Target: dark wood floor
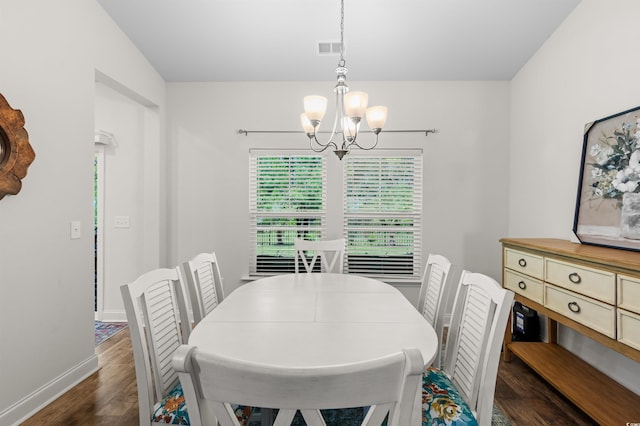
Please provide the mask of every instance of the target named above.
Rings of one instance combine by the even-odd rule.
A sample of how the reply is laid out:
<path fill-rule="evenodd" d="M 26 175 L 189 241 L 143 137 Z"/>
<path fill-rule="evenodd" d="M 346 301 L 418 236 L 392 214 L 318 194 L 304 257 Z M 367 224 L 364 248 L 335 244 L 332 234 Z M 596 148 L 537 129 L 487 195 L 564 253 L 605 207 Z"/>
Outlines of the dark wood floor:
<path fill-rule="evenodd" d="M 137 396 L 133 358 L 128 330 L 126 329 L 97 347 L 100 370 L 75 387 L 25 422 L 23 426 L 43 426 L 138 425 Z M 515 359 L 509 363 L 501 362 L 497 383 L 495 401 L 516 426 L 532 426 L 591 425 L 595 424 L 583 413 L 564 398 L 519 360 Z"/>
<path fill-rule="evenodd" d="M 546 425 L 561 426 L 578 425 L 582 426 L 597 425 L 584 413 L 565 398 L 519 359 L 513 356 L 513 361 L 507 363 L 501 360 L 496 385 L 495 402 L 510 419 L 514 425 L 523 426 L 541 426 Z"/>

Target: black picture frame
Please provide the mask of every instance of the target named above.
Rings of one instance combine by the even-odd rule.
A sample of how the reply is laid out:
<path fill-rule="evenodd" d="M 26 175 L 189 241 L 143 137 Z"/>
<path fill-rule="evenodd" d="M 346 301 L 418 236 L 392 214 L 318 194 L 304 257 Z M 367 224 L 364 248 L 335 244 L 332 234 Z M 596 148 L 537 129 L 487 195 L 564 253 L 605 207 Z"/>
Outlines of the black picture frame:
<path fill-rule="evenodd" d="M 579 178 L 574 219 L 573 232 L 581 243 L 636 251 L 640 251 L 640 207 L 639 200 L 630 212 L 631 198 L 640 198 L 640 106 L 593 121 L 585 125 Z M 623 195 L 628 192 L 635 195 Z"/>

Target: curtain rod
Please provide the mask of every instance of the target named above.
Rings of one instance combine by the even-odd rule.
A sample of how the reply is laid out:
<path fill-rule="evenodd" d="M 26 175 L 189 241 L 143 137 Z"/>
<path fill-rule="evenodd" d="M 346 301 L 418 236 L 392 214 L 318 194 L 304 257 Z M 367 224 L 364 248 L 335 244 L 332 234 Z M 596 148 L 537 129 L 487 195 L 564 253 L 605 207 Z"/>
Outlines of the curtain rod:
<path fill-rule="evenodd" d="M 237 130 L 237 134 L 243 134 L 247 137 L 249 133 L 263 133 L 282 134 L 293 133 L 300 134 L 300 133 L 304 134 L 304 131 L 300 130 L 299 131 L 281 130 L 250 130 L 241 129 Z M 438 133 L 438 130 L 434 128 L 435 129 L 413 130 L 382 130 L 381 133 L 424 133 L 426 137 L 430 133 Z M 359 133 L 372 133 L 372 131 L 368 130 L 363 130 Z M 332 133 L 329 131 L 320 131 L 316 133 Z"/>

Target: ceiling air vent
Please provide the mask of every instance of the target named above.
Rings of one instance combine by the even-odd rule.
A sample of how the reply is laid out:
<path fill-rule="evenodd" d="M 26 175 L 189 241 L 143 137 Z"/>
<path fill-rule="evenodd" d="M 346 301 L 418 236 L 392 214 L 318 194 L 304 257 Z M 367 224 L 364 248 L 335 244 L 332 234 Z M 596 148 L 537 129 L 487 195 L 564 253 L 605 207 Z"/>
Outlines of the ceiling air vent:
<path fill-rule="evenodd" d="M 320 56 L 340 56 L 340 41 L 319 41 L 317 45 L 317 54 Z"/>

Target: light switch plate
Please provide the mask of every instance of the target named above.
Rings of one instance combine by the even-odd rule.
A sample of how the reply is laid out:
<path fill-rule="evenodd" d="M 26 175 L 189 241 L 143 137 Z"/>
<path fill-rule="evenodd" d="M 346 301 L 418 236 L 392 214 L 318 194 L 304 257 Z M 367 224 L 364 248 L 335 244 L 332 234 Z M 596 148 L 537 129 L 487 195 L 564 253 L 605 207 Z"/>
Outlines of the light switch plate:
<path fill-rule="evenodd" d="M 71 221 L 70 224 L 70 238 L 73 239 L 77 239 L 81 238 L 81 222 L 79 221 Z"/>
<path fill-rule="evenodd" d="M 115 216 L 115 228 L 129 228 L 130 226 L 130 217 L 128 216 Z"/>

